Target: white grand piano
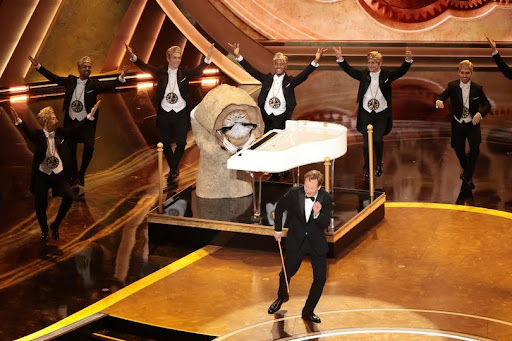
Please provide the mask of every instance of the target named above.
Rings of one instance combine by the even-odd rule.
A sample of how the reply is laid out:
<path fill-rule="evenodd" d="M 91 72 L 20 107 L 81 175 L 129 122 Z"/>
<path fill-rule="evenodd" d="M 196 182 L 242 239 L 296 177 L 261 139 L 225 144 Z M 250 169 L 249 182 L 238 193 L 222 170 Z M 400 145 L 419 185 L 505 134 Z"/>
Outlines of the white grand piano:
<path fill-rule="evenodd" d="M 227 169 L 249 171 L 254 183 L 254 173 L 276 173 L 285 171 L 309 164 L 323 162 L 328 158 L 332 161 L 344 155 L 347 150 L 347 128 L 339 124 L 313 121 L 302 121 L 288 120 L 284 130 L 271 130 L 250 146 L 239 151 L 227 160 Z M 260 217 L 261 197 L 261 174 L 259 180 L 259 197 L 256 201 L 256 188 L 254 187 L 253 195 L 254 213 L 253 220 L 257 221 Z M 326 173 L 326 187 L 331 188 L 331 183 L 327 184 L 329 178 Z"/>
<path fill-rule="evenodd" d="M 301 166 L 324 161 L 326 157 L 334 160 L 344 155 L 347 150 L 347 128 L 339 124 L 310 121 L 303 121 L 287 120 L 285 130 L 272 130 L 267 133 L 249 147 L 241 150 L 227 160 L 227 169 L 242 170 L 252 172 L 259 172 L 276 173 L 286 171 Z"/>

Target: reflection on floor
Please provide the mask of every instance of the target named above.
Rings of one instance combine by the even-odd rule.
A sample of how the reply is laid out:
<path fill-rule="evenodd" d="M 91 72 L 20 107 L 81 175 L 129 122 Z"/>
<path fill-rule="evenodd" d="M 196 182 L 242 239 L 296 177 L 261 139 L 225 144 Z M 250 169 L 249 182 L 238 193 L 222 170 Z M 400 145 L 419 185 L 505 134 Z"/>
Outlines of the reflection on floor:
<path fill-rule="evenodd" d="M 154 110 L 147 91 L 124 90 L 120 92 L 102 95 L 102 116 L 98 126 L 95 154 L 86 180 L 85 196 L 74 203 L 62 226 L 61 240 L 45 247 L 41 245 L 31 197 L 28 192 L 31 156 L 30 147 L 5 115 L 0 115 L 2 150 L 1 176 L 0 277 L 0 319 L 5 322 L 0 330 L 0 339 L 12 339 L 43 328 L 193 251 L 178 245 L 166 245 L 148 239 L 144 217 L 157 198 L 155 146 L 157 139 Z M 341 258 L 330 263 L 330 277 L 321 307 L 322 311 L 364 307 L 396 307 L 456 311 L 512 321 L 507 312 L 508 294 L 512 288 L 505 267 L 510 256 L 502 241 L 510 237 L 510 220 L 477 222 L 469 213 L 445 211 L 421 215 L 423 219 L 412 225 L 414 214 L 398 212 L 393 208 L 387 210 L 385 222 Z M 454 75 L 438 72 L 412 71 L 395 85 L 394 131 L 385 139 L 384 175 L 377 179 L 376 187 L 385 190 L 388 202 L 419 202 L 458 203 L 512 212 L 512 171 L 509 166 L 512 153 L 512 107 L 509 101 L 512 85 L 498 73 L 489 72 L 475 73 L 475 81 L 482 84 L 496 109 L 482 123 L 483 142 L 474 180 L 476 187 L 472 197 L 458 201 L 460 168 L 454 153 L 449 146 L 449 126 L 447 112 L 432 109 L 433 97 Z M 341 72 L 317 71 L 297 91 L 298 104 L 294 118 L 336 121 L 350 128 L 348 153 L 336 162 L 335 187 L 364 189 L 360 133 L 354 132 L 356 85 Z M 215 315 L 242 315 L 247 307 L 253 310 L 256 318 L 248 323 L 267 321 L 266 309 L 275 292 L 273 279 L 278 267 L 275 254 L 249 253 L 226 249 L 212 255 L 214 269 L 239 269 L 255 280 L 244 283 L 241 292 L 254 294 L 253 303 L 237 302 L 235 308 Z M 180 189 L 193 183 L 197 166 L 198 152 L 191 137 L 180 174 Z M 33 114 L 46 105 L 61 106 L 61 98 L 36 100 L 16 107 L 27 124 L 35 125 Z M 286 307 L 295 315 L 302 301 L 304 288 L 297 286 L 296 298 Z M 309 284 L 310 276 L 305 267 L 294 281 L 296 285 Z M 190 279 L 186 286 L 194 292 L 205 290 Z M 217 327 L 216 336 L 241 326 L 237 324 L 222 329 Z M 55 215 L 58 201 L 50 202 L 50 219 Z M 178 296 L 173 304 L 184 305 Z M 248 267 L 255 258 L 258 266 Z M 168 281 L 178 281 L 172 275 Z"/>

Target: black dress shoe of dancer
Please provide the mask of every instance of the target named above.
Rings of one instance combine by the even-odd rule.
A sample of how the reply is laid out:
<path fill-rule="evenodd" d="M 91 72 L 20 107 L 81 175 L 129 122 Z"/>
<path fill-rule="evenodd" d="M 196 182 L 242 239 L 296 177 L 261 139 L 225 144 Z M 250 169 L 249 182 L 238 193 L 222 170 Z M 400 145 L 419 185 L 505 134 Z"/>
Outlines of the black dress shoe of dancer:
<path fill-rule="evenodd" d="M 312 313 L 310 314 L 302 315 L 302 318 L 307 321 L 309 321 L 315 323 L 321 323 L 321 320 L 316 314 Z"/>
<path fill-rule="evenodd" d="M 43 232 L 41 235 L 41 240 L 43 243 L 47 243 L 49 238 L 48 233 L 49 232 Z"/>
<path fill-rule="evenodd" d="M 382 162 L 376 167 L 375 174 L 376 177 L 380 177 L 382 175 L 383 171 L 383 162 Z"/>
<path fill-rule="evenodd" d="M 268 310 L 269 315 L 270 314 L 273 314 L 280 310 L 281 306 L 284 302 L 287 302 L 289 298 L 277 298 L 271 305 Z"/>
<path fill-rule="evenodd" d="M 369 171 L 364 171 L 364 175 L 363 176 L 365 180 L 369 180 Z"/>
<path fill-rule="evenodd" d="M 58 227 L 53 224 L 50 227 L 52 231 L 52 238 L 57 241 L 59 240 L 60 236 L 59 237 L 59 232 Z"/>
<path fill-rule="evenodd" d="M 77 185 L 78 182 L 76 177 L 72 176 L 74 177 L 70 177 L 68 181 L 70 185 L 70 186 L 74 186 Z"/>
<path fill-rule="evenodd" d="M 77 178 L 77 182 L 80 186 L 84 187 L 85 183 L 85 178 L 84 180 L 85 175 L 83 173 L 79 173 Z"/>

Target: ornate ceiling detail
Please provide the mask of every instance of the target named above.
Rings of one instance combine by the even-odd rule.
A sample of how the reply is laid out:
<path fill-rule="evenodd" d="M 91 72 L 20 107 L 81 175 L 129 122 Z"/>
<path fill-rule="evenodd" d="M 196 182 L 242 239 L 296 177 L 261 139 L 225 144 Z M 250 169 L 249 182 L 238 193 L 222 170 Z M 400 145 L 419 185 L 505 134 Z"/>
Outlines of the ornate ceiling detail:
<path fill-rule="evenodd" d="M 471 16 L 471 11 L 475 10 L 494 3 L 504 3 L 502 4 L 512 3 L 512 0 L 418 0 L 414 1 L 400 0 L 359 0 L 367 11 L 375 17 L 379 17 L 397 22 L 408 23 L 418 23 L 427 21 L 435 18 L 447 11 L 451 10 L 458 11 L 464 11 L 462 16 L 466 17 Z M 480 12 L 474 14 L 477 16 Z"/>

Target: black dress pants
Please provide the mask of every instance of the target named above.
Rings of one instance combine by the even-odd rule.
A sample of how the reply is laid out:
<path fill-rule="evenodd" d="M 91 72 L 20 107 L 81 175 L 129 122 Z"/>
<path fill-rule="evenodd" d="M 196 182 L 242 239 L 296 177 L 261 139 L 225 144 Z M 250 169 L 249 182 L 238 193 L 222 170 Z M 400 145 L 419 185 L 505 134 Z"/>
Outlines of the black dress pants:
<path fill-rule="evenodd" d="M 369 171 L 369 160 L 368 139 L 367 124 L 373 124 L 373 147 L 376 159 L 376 166 L 383 162 L 383 137 L 387 127 L 388 118 L 387 113 L 389 109 L 387 109 L 379 113 L 373 111 L 369 113 L 361 107 L 359 113 L 359 123 L 361 127 L 360 131 L 363 136 L 363 151 L 364 163 L 363 168 L 365 171 Z"/>
<path fill-rule="evenodd" d="M 452 136 L 451 145 L 456 154 L 463 172 L 463 177 L 468 180 L 472 179 L 477 160 L 479 153 L 479 146 L 481 142 L 481 131 L 480 124 L 473 125 L 472 122 L 466 123 L 459 123 L 452 117 Z M 469 144 L 469 152 L 466 156 L 466 138 Z"/>
<path fill-rule="evenodd" d="M 163 145 L 163 151 L 171 172 L 175 172 L 178 170 L 179 164 L 184 153 L 186 142 L 189 118 L 189 110 L 186 108 L 176 113 L 174 110 L 167 112 L 160 106 L 157 118 L 157 125 Z M 174 152 L 171 147 L 171 141 L 173 137 L 176 139 L 176 147 Z"/>
<path fill-rule="evenodd" d="M 280 115 L 276 116 L 274 115 L 270 115 L 263 111 L 262 113 L 263 119 L 265 126 L 264 133 L 274 129 L 285 129 L 286 116 L 284 113 Z"/>
<path fill-rule="evenodd" d="M 71 155 L 71 169 L 70 176 L 76 178 L 78 173 L 84 175 L 92 159 L 93 154 L 94 150 L 95 138 L 95 134 L 96 126 L 91 123 L 87 123 L 89 124 L 84 124 L 77 129 L 76 128 L 76 133 L 68 138 L 68 144 Z M 80 171 L 78 171 L 77 157 L 77 147 L 78 143 L 83 143 L 84 145 L 82 156 L 82 160 L 80 168 Z M 70 127 L 74 127 L 81 122 L 77 120 L 70 120 Z"/>
<path fill-rule="evenodd" d="M 71 206 L 73 199 L 73 195 L 72 190 L 67 180 L 68 180 L 62 172 L 58 174 L 52 173 L 48 175 L 38 170 L 34 179 L 34 194 L 36 214 L 42 233 L 48 233 L 47 213 L 46 213 L 48 205 L 48 190 L 52 188 L 52 193 L 62 197 L 62 201 L 59 208 L 56 218 L 52 225 L 53 228 L 58 228 Z"/>
<path fill-rule="evenodd" d="M 306 237 L 304 240 L 302 245 L 299 250 L 287 250 L 285 257 L 285 265 L 287 273 L 288 283 L 299 269 L 304 257 L 308 254 L 310 259 L 313 271 L 313 282 L 310 288 L 308 297 L 302 311 L 302 315 L 311 315 L 313 312 L 320 298 L 326 281 L 327 273 L 327 267 L 326 254 L 317 254 L 311 247 L 309 239 Z M 280 277 L 278 293 L 278 297 L 282 299 L 288 297 L 286 282 L 283 270 L 279 274 Z"/>

